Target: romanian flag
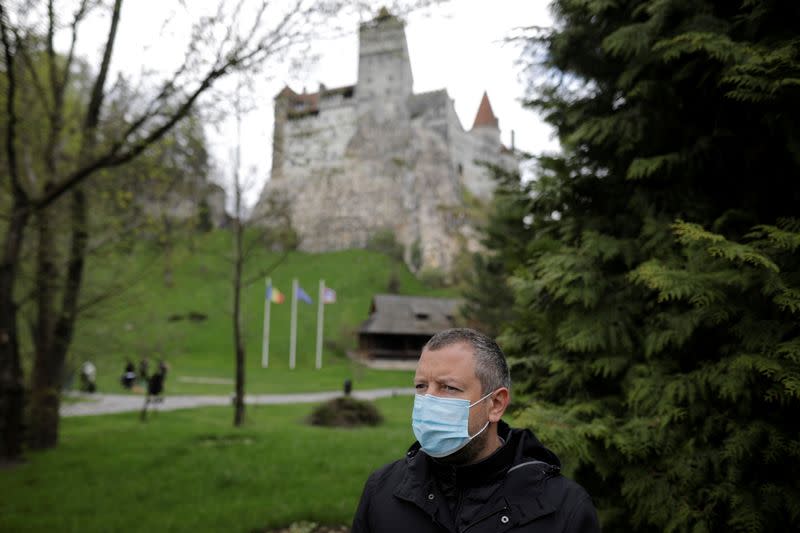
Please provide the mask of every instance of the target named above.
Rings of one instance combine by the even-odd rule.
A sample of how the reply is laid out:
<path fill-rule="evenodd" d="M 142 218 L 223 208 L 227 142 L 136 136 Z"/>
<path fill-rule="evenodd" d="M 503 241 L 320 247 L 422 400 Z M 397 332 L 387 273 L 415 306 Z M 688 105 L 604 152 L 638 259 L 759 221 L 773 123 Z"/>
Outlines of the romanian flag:
<path fill-rule="evenodd" d="M 271 301 L 273 303 L 279 304 L 283 303 L 285 298 L 283 294 L 277 289 L 272 287 L 268 287 L 266 294 L 266 299 Z"/>

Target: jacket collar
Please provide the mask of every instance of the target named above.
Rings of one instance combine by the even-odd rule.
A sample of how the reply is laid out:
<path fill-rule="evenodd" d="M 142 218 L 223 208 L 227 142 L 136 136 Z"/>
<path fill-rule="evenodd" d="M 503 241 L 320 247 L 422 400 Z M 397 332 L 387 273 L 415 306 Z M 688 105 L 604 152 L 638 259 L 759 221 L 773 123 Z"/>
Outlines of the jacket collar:
<path fill-rule="evenodd" d="M 530 430 L 511 429 L 502 419 L 498 425 L 498 433 L 506 442 L 490 456 L 478 463 L 460 466 L 447 465 L 430 457 L 422 451 L 420 444 L 416 441 L 409 449 L 405 457 L 406 471 L 403 479 L 394 492 L 395 497 L 414 503 L 442 525 L 453 524 L 448 507 L 443 501 L 435 481 L 436 476 L 448 472 L 454 476 L 457 484 L 464 487 L 495 482 L 507 485 L 508 490 L 504 490 L 503 504 L 517 508 L 521 524 L 552 512 L 557 508 L 541 490 L 543 480 L 560 472 L 560 462 L 557 456 L 543 445 Z"/>
<path fill-rule="evenodd" d="M 506 423 L 501 421 L 498 425 L 498 434 L 503 440 L 503 444 L 488 457 L 479 462 L 466 465 L 454 465 L 429 457 L 430 469 L 434 477 L 442 477 L 453 480 L 457 486 L 475 486 L 488 483 L 503 477 L 514 461 L 515 451 L 513 444 L 510 444 L 510 429 Z"/>

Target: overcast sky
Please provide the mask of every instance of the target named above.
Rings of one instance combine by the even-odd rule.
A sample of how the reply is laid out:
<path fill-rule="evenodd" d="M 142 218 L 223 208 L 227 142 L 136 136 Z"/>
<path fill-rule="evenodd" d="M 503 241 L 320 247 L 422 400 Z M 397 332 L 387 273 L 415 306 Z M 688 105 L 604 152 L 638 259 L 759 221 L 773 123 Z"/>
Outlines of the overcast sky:
<path fill-rule="evenodd" d="M 546 0 L 454 0 L 448 3 L 411 15 L 407 23 L 406 31 L 416 93 L 446 88 L 455 102 L 457 112 L 465 128 L 470 129 L 484 89 L 488 93 L 494 110 L 500 121 L 504 141 L 509 145 L 511 129 L 516 130 L 516 145 L 528 150 L 555 146 L 549 138 L 549 132 L 534 113 L 523 110 L 519 102 L 524 90 L 520 69 L 514 62 L 520 57 L 520 47 L 503 42 L 517 27 L 535 25 L 545 26 L 551 24 Z M 358 40 L 355 32 L 334 42 L 327 41 L 318 51 L 320 57 L 308 72 L 300 72 L 296 78 L 288 81 L 296 91 L 306 86 L 312 92 L 321 81 L 328 87 L 353 84 L 357 78 Z"/>
<path fill-rule="evenodd" d="M 503 42 L 517 28 L 525 26 L 548 26 L 552 23 L 546 0 L 452 0 L 442 5 L 409 15 L 406 32 L 414 80 L 414 91 L 418 93 L 446 88 L 465 129 L 470 129 L 483 92 L 487 91 L 502 131 L 502 139 L 508 146 L 514 129 L 516 146 L 532 153 L 557 149 L 550 130 L 534 112 L 521 108 L 520 99 L 524 93 L 524 77 L 515 62 L 520 56 L 520 47 Z M 320 82 L 329 87 L 355 84 L 358 62 L 357 24 L 353 24 L 352 30 L 340 37 L 315 43 L 312 50 L 314 60 L 302 61 L 292 69 L 271 69 L 272 79 L 258 79 L 252 98 L 253 108 L 243 120 L 242 167 L 254 170 L 255 183 L 247 196 L 248 203 L 253 204 L 269 174 L 271 147 L 273 97 L 286 83 L 296 90 L 316 91 Z M 155 20 L 176 12 L 171 3 L 152 0 L 137 0 L 124 3 L 123 21 L 114 54 L 113 67 L 135 75 L 143 65 L 149 68 L 180 62 L 182 46 L 170 47 L 168 32 Z M 229 180 L 231 147 L 235 134 L 235 124 L 230 120 L 209 131 L 212 149 L 222 174 L 216 179 Z M 82 44 L 82 52 L 91 56 L 97 55 L 97 47 L 107 30 L 107 22 L 98 24 Z"/>

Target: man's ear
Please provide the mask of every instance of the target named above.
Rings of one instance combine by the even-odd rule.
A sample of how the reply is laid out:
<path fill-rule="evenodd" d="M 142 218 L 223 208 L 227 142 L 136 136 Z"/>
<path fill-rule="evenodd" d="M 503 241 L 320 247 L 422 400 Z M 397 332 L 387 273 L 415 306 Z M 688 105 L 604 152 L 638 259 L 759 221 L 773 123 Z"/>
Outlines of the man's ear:
<path fill-rule="evenodd" d="M 504 387 L 496 390 L 489 399 L 490 401 L 489 421 L 494 423 L 500 420 L 509 404 L 510 400 L 510 394 L 508 389 Z"/>

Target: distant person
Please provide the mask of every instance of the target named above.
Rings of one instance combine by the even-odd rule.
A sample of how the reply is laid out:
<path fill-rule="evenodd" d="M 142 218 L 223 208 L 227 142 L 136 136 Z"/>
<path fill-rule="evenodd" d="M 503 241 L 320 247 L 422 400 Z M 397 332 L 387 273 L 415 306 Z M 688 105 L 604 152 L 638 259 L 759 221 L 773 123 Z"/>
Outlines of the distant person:
<path fill-rule="evenodd" d="M 470 329 L 451 329 L 435 334 L 422 349 L 414 379 L 416 391 L 412 416 L 412 428 L 417 440 L 401 459 L 374 472 L 367 481 L 353 522 L 352 533 L 383 532 L 441 533 L 446 531 L 600 533 L 598 518 L 590 497 L 582 487 L 561 475 L 559 458 L 538 440 L 530 430 L 510 428 L 501 418 L 509 404 L 510 375 L 504 354 L 491 338 Z"/>
<path fill-rule="evenodd" d="M 163 396 L 164 384 L 168 368 L 168 366 L 164 361 L 160 361 L 157 372 L 150 376 L 148 381 L 147 392 L 144 405 L 141 414 L 141 420 L 145 420 L 148 407 L 153 403 L 163 403 Z"/>
<path fill-rule="evenodd" d="M 82 366 L 80 374 L 81 384 L 81 389 L 83 392 L 94 393 L 96 390 L 96 366 L 90 361 L 85 361 Z"/>
<path fill-rule="evenodd" d="M 130 390 L 133 386 L 136 380 L 136 374 L 134 364 L 128 359 L 121 377 L 121 383 L 124 388 Z"/>

